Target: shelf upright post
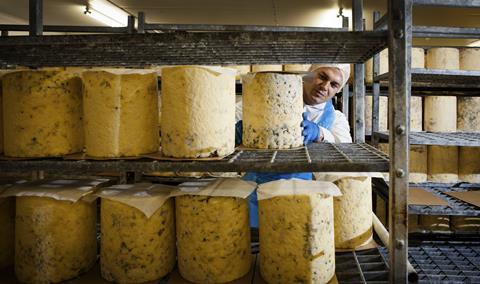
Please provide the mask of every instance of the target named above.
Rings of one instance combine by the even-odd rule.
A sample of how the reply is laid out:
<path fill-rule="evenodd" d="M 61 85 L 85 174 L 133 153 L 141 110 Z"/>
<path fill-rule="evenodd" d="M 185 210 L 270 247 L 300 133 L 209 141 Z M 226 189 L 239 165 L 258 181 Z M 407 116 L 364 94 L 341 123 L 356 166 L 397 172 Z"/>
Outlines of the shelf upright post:
<path fill-rule="evenodd" d="M 389 283 L 407 283 L 408 237 L 408 196 L 409 128 L 409 119 L 411 84 L 411 72 L 410 68 L 411 56 L 412 20 L 412 0 L 388 0 L 388 35 L 389 57 L 389 129 L 390 137 L 389 141 L 390 155 L 390 183 L 391 189 L 389 193 L 389 221 L 390 243 L 389 254 L 390 268 Z"/>
<path fill-rule="evenodd" d="M 127 33 L 130 34 L 136 33 L 135 32 L 135 17 L 131 15 L 128 16 Z"/>
<path fill-rule="evenodd" d="M 349 84 L 347 83 L 344 87 L 342 91 L 342 111 L 348 122 L 349 120 Z M 342 16 L 342 27 L 348 29 L 349 25 L 349 18 L 344 16 Z"/>
<path fill-rule="evenodd" d="M 29 0 L 29 35 L 32 36 L 38 36 L 42 35 L 43 31 L 43 0 Z"/>
<path fill-rule="evenodd" d="M 379 103 L 380 87 L 380 83 L 373 78 L 379 75 L 380 70 L 380 59 L 379 52 L 373 56 L 372 62 L 373 61 L 373 72 L 372 85 L 372 113 L 371 118 L 372 116 L 371 141 L 373 146 L 377 148 L 379 141 L 378 137 L 373 134 L 379 131 Z M 373 23 L 376 23 L 380 18 L 380 11 L 374 11 L 373 16 Z"/>
<path fill-rule="evenodd" d="M 144 12 L 139 12 L 138 15 L 137 31 L 140 35 L 141 34 L 145 33 L 145 16 Z"/>
<path fill-rule="evenodd" d="M 365 141 L 364 107 L 365 88 L 364 81 L 365 73 L 364 67 L 364 63 L 360 64 L 354 64 L 354 84 L 353 88 L 354 94 L 354 119 L 355 123 L 354 128 L 354 143 L 364 143 Z M 363 31 L 364 27 L 363 22 L 363 0 L 352 0 L 353 28 L 354 31 Z"/>

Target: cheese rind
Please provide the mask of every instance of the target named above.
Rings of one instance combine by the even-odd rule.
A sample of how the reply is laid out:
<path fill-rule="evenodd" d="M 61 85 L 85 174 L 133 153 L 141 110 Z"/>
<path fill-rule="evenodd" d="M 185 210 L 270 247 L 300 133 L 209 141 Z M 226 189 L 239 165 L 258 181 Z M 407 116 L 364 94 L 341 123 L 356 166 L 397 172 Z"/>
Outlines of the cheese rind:
<path fill-rule="evenodd" d="M 480 147 L 459 147 L 459 165 L 458 163 L 459 180 L 472 183 L 480 183 Z"/>
<path fill-rule="evenodd" d="M 15 216 L 15 198 L 0 198 L 0 269 L 8 267 L 13 266 L 14 260 L 14 246 Z"/>
<path fill-rule="evenodd" d="M 419 218 L 419 225 L 420 229 L 427 231 L 449 231 L 450 229 L 450 217 L 448 216 L 426 215 L 420 215 Z"/>
<path fill-rule="evenodd" d="M 85 145 L 87 155 L 98 157 L 111 157 L 134 156 L 158 151 L 159 144 L 158 123 L 158 96 L 157 77 L 155 73 L 139 74 L 132 73 L 128 74 L 112 73 L 104 71 L 88 71 L 83 73 L 84 87 L 83 99 L 84 103 L 85 127 Z"/>
<path fill-rule="evenodd" d="M 333 219 L 333 202 L 332 197 L 321 194 L 312 194 L 311 196 L 303 195 L 279 196 L 268 199 L 259 200 L 259 225 L 260 247 L 260 272 L 264 280 L 268 283 L 326 283 L 335 275 L 335 253 Z"/>
<path fill-rule="evenodd" d="M 335 248 L 344 249 L 355 248 L 363 244 L 372 237 L 372 193 L 371 178 L 367 177 L 355 178 L 351 178 L 345 177 L 334 182 L 338 187 L 343 195 L 334 198 L 334 216 Z"/>
<path fill-rule="evenodd" d="M 202 67 L 189 66 L 187 67 L 178 67 L 164 68 L 162 72 L 162 120 L 161 124 L 162 142 L 161 141 L 163 155 L 174 157 L 193 158 L 216 156 L 225 156 L 230 154 L 234 151 L 235 135 L 235 75 L 224 73 L 219 74 Z"/>
<path fill-rule="evenodd" d="M 428 180 L 434 182 L 442 182 L 446 183 L 450 182 L 452 183 L 458 181 L 458 147 L 452 146 L 428 146 Z"/>
<path fill-rule="evenodd" d="M 69 72 L 63 71 L 19 71 L 6 74 L 2 77 L 3 92 L 4 144 L 5 156 L 20 157 L 38 157 L 59 156 L 82 151 L 84 139 L 82 117 L 82 97 L 81 92 L 82 88 L 80 78 Z"/>
<path fill-rule="evenodd" d="M 443 47 L 439 48 L 428 48 L 426 55 L 426 68 L 431 69 L 437 69 L 458 70 L 459 68 L 459 64 L 460 60 L 459 53 L 459 49 L 455 48 L 446 48 Z"/>
<path fill-rule="evenodd" d="M 270 148 L 277 149 L 281 149 L 297 147 L 303 145 L 303 140 L 301 123 L 302 119 L 303 105 L 302 80 L 300 76 L 291 74 L 267 73 L 256 73 L 251 79 L 243 82 L 243 145 L 248 147 L 264 149 Z"/>
<path fill-rule="evenodd" d="M 16 197 L 15 247 L 15 272 L 18 279 L 25 283 L 56 283 L 76 277 L 87 270 L 95 263 L 97 254 L 96 243 L 96 202 L 90 203 L 82 201 L 74 203 L 41 197 Z"/>
<path fill-rule="evenodd" d="M 176 223 L 178 258 L 179 271 L 183 278 L 194 283 L 222 283 L 232 281 L 245 275 L 250 269 L 252 257 L 250 251 L 250 235 L 247 200 L 241 198 L 185 195 L 175 197 L 176 207 Z"/>
<path fill-rule="evenodd" d="M 101 254 L 100 259 L 102 276 L 107 280 L 117 283 L 141 283 L 160 279 L 166 275 L 173 269 L 176 260 L 174 210 L 173 199 L 167 200 L 149 219 L 139 210 L 119 202 L 102 198 L 101 203 Z"/>
<path fill-rule="evenodd" d="M 283 65 L 283 71 L 290 72 L 303 72 L 308 71 L 311 65 L 312 64 L 287 64 Z"/>
<path fill-rule="evenodd" d="M 428 157 L 427 146 L 423 145 L 410 145 L 409 171 L 409 182 L 415 183 L 426 182 L 428 173 Z"/>
<path fill-rule="evenodd" d="M 251 68 L 252 72 L 257 72 L 274 71 L 282 71 L 282 65 L 251 65 Z"/>

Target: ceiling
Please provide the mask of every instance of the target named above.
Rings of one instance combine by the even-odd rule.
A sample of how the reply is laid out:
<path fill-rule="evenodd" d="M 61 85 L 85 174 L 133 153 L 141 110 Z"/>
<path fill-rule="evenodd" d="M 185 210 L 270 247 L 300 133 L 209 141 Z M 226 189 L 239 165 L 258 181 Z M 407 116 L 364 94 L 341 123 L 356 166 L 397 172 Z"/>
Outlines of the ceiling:
<path fill-rule="evenodd" d="M 255 0 L 146 0 L 108 0 L 133 15 L 141 11 L 145 12 L 147 22 L 164 23 L 178 23 L 260 25 L 309 26 L 341 26 L 341 19 L 337 17 L 339 7 L 345 7 L 344 14 L 351 17 L 351 0 Z M 480 9 L 458 9 L 415 7 L 413 17 L 414 23 L 420 25 L 428 25 L 476 27 L 480 27 Z M 103 25 L 82 13 L 87 0 L 43 0 L 44 10 L 44 24 L 59 25 Z M 28 24 L 28 0 L 0 0 L 0 24 Z M 385 14 L 387 4 L 387 0 L 364 0 L 364 16 L 367 28 L 372 28 L 372 11 L 378 10 Z M 416 40 L 416 44 L 431 44 L 449 42 L 444 40 L 423 40 Z M 458 40 L 451 43 L 465 44 L 473 40 Z"/>

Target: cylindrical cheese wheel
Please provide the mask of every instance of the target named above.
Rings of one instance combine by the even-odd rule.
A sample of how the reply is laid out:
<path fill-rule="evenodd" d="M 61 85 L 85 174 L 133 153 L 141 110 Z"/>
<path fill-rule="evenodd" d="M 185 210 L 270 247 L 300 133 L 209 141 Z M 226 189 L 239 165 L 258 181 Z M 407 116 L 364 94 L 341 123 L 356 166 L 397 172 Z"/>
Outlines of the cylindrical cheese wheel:
<path fill-rule="evenodd" d="M 388 97 L 381 96 L 380 98 L 379 96 L 379 131 L 387 131 L 388 129 Z M 371 134 L 372 124 L 373 108 L 372 110 L 373 98 L 372 96 L 365 96 L 365 130 L 367 134 Z"/>
<path fill-rule="evenodd" d="M 452 216 L 451 219 L 451 223 L 452 229 L 453 229 L 458 232 L 480 232 L 480 217 L 476 216 L 467 217 L 461 216 Z"/>
<path fill-rule="evenodd" d="M 179 271 L 183 278 L 194 283 L 222 283 L 232 281 L 246 275 L 250 269 L 252 258 L 250 251 L 250 233 L 248 211 L 248 201 L 244 199 L 231 197 L 195 196 L 186 195 L 175 198 L 176 206 L 176 227 Z"/>
<path fill-rule="evenodd" d="M 353 249 L 363 244 L 372 237 L 372 189 L 371 178 L 362 177 L 360 178 L 345 178 L 335 181 L 335 183 L 341 191 L 342 195 L 334 198 L 334 222 L 335 244 L 335 248 L 342 249 Z"/>
<path fill-rule="evenodd" d="M 425 215 L 424 215 L 420 215 L 419 218 L 419 225 L 420 229 L 427 231 L 450 231 L 450 217 L 448 216 Z"/>
<path fill-rule="evenodd" d="M 259 201 L 259 226 L 260 248 L 260 272 L 263 279 L 268 283 L 327 283 L 335 274 L 334 216 L 332 198 L 321 194 L 311 194 L 313 195 L 280 196 Z"/>
<path fill-rule="evenodd" d="M 283 71 L 290 72 L 308 71 L 311 65 L 309 64 L 286 64 L 284 65 L 283 66 Z"/>
<path fill-rule="evenodd" d="M 282 65 L 252 65 L 251 67 L 251 71 L 253 72 L 257 72 L 274 71 L 282 71 L 283 67 Z"/>
<path fill-rule="evenodd" d="M 457 121 L 457 130 L 464 132 L 480 132 L 480 97 L 457 97 L 457 114 L 458 112 Z"/>
<path fill-rule="evenodd" d="M 422 97 L 418 97 L 412 96 L 410 102 L 410 131 L 414 132 L 417 131 L 422 131 L 423 127 L 423 114 Z"/>
<path fill-rule="evenodd" d="M 303 109 L 303 97 L 302 80 L 300 76 L 292 74 L 266 73 L 257 73 L 243 83 L 243 144 L 248 147 L 265 149 L 270 148 L 279 149 L 297 147 L 303 145 L 302 129 L 301 125 Z"/>
<path fill-rule="evenodd" d="M 465 49 L 460 49 L 460 69 L 465 70 L 476 71 L 480 70 L 480 48 L 463 48 Z"/>
<path fill-rule="evenodd" d="M 161 126 L 162 140 L 162 151 L 165 156 L 192 158 L 216 156 L 225 156 L 234 152 L 235 136 L 235 75 L 225 73 L 218 73 L 202 67 L 186 66 L 164 68 L 162 74 L 162 122 Z"/>
<path fill-rule="evenodd" d="M 472 183 L 480 183 L 480 147 L 459 147 L 459 162 L 458 166 L 459 176 L 459 180 Z"/>
<path fill-rule="evenodd" d="M 83 73 L 84 89 L 83 102 L 85 126 L 85 144 L 87 156 L 110 157 L 135 156 L 158 151 L 158 108 L 157 77 L 155 73 L 142 74 L 138 73 L 112 73 L 104 71 L 88 71 Z"/>
<path fill-rule="evenodd" d="M 16 197 L 15 247 L 15 272 L 18 279 L 25 283 L 56 283 L 76 277 L 87 270 L 95 263 L 97 254 L 96 243 L 96 202 L 89 203 L 82 201 L 74 203 L 41 197 Z"/>
<path fill-rule="evenodd" d="M 427 146 L 423 145 L 410 145 L 409 169 L 409 182 L 415 183 L 426 182 L 427 180 L 428 159 L 427 150 Z"/>
<path fill-rule="evenodd" d="M 169 200 L 148 219 L 140 210 L 119 202 L 107 199 L 101 199 L 101 254 L 100 259 L 102 276 L 107 280 L 117 283 L 142 283 L 160 279 L 169 273 L 174 267 L 176 260 L 174 210 L 173 198 Z"/>
<path fill-rule="evenodd" d="M 426 68 L 431 69 L 436 69 L 459 70 L 459 50 L 456 48 L 446 48 L 443 47 L 439 48 L 431 48 L 427 50 L 426 63 Z"/>
<path fill-rule="evenodd" d="M 237 70 L 236 80 L 238 80 L 242 77 L 241 76 L 246 74 L 250 72 L 251 70 L 251 66 L 249 65 L 226 65 L 228 66 L 223 66 L 227 68 L 232 68 Z"/>
<path fill-rule="evenodd" d="M 3 269 L 7 267 L 13 266 L 14 260 L 14 248 L 15 216 L 15 198 L 0 198 L 0 269 Z"/>
<path fill-rule="evenodd" d="M 6 156 L 23 157 L 38 157 L 59 156 L 82 151 L 83 147 L 82 98 L 82 86 L 81 79 L 73 74 L 65 71 L 19 71 L 3 75 L 2 80 L 3 89 L 4 151 Z"/>
<path fill-rule="evenodd" d="M 428 180 L 433 182 L 437 182 L 452 183 L 458 181 L 458 147 L 452 146 L 428 146 Z"/>
<path fill-rule="evenodd" d="M 444 96 L 429 96 L 425 98 L 424 128 L 425 131 L 440 132 L 455 132 L 457 123 L 457 104 L 456 106 L 457 99 L 456 97 Z"/>

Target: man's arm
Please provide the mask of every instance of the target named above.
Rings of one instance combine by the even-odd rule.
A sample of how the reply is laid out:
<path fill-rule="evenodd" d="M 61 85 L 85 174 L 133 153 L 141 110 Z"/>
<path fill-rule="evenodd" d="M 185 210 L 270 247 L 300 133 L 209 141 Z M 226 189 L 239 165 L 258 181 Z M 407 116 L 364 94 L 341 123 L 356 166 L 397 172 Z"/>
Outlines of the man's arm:
<path fill-rule="evenodd" d="M 341 143 L 352 143 L 352 139 L 350 133 L 350 129 L 349 124 L 344 114 L 339 111 L 335 111 L 335 120 L 330 130 L 326 129 L 327 128 L 320 127 L 321 131 L 323 135 L 323 140 L 318 142 Z"/>

